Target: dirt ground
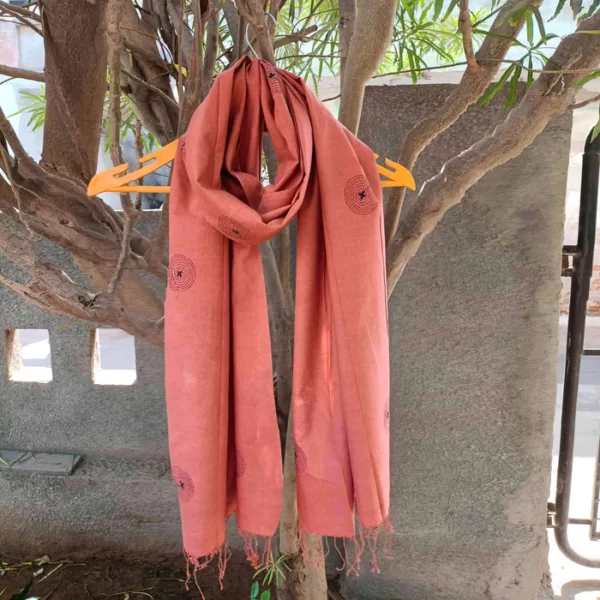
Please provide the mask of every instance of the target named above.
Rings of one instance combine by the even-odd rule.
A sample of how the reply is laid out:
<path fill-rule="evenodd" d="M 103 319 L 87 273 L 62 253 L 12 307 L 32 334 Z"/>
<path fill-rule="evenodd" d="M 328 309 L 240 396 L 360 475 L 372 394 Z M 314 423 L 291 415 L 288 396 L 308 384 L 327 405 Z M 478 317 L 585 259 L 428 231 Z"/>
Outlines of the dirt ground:
<path fill-rule="evenodd" d="M 8 600 L 20 591 L 33 579 L 33 584 L 26 598 L 32 597 L 41 600 L 103 600 L 107 598 L 118 600 L 197 600 L 201 597 L 193 582 L 188 593 L 185 588 L 186 573 L 184 560 L 150 564 L 139 561 L 125 562 L 121 561 L 91 560 L 78 562 L 66 560 L 62 561 L 54 558 L 49 562 L 42 560 L 44 564 L 20 563 L 3 563 L 0 556 L 0 600 Z M 211 565 L 197 575 L 206 600 L 245 600 L 250 598 L 253 571 L 243 557 L 234 555 L 228 565 L 223 592 L 219 589 L 217 565 Z"/>

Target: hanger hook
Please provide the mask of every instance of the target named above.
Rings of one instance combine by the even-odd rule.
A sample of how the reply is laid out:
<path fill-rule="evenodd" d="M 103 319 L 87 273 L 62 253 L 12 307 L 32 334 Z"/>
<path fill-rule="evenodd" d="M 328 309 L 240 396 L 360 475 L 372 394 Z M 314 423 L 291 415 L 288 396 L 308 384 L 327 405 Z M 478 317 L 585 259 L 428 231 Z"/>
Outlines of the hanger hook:
<path fill-rule="evenodd" d="M 249 29 L 250 23 L 247 23 L 245 29 L 245 40 L 247 45 L 251 51 L 252 51 L 256 58 L 260 58 L 259 57 L 257 53 L 251 43 L 249 37 Z M 276 27 L 277 26 L 277 22 L 275 17 L 269 12 L 265 12 L 264 14 L 271 18 L 271 19 L 274 23 Z"/>

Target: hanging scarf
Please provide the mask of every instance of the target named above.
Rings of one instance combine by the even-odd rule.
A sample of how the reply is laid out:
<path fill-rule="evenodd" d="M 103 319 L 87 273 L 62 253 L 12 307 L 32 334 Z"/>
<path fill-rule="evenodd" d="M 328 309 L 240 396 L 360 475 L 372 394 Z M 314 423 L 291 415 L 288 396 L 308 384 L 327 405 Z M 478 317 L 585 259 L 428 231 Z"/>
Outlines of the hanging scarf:
<path fill-rule="evenodd" d="M 175 159 L 170 200 L 170 260 L 166 309 L 166 387 L 172 475 L 178 485 L 185 553 L 198 568 L 217 553 L 223 562 L 227 518 L 235 512 L 250 557 L 258 558 L 253 540 L 260 535 L 270 540 L 278 525 L 282 502 L 282 459 L 275 406 L 266 293 L 259 244 L 271 239 L 297 217 L 297 247 L 292 411 L 293 415 L 300 531 L 355 540 L 355 504 L 367 545 L 389 516 L 389 353 L 382 195 L 373 152 L 343 127 L 298 77 L 262 61 L 244 58 L 217 77 L 211 92 L 195 113 Z M 264 187 L 261 181 L 261 146 L 264 129 L 270 134 L 279 162 L 275 184 Z"/>

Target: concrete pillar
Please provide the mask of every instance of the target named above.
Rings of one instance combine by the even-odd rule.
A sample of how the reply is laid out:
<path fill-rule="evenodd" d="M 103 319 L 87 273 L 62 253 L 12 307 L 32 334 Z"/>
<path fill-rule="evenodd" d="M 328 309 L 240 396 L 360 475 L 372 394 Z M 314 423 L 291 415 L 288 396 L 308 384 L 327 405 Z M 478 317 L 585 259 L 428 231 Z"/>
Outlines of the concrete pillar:
<path fill-rule="evenodd" d="M 571 119 L 568 115 L 555 120 L 521 156 L 486 176 L 471 190 L 462 204 L 447 214 L 408 267 L 390 303 L 392 379 L 392 517 L 395 527 L 392 562 L 381 561 L 382 574 L 348 578 L 345 587 L 349 598 L 368 600 L 534 600 L 541 586 L 546 558 L 546 505 L 549 491 L 558 337 L 558 303 L 566 173 L 569 154 Z M 360 137 L 381 155 L 396 158 L 403 137 L 412 125 L 439 106 L 450 91 L 451 86 L 425 85 L 406 87 L 371 87 L 367 92 Z M 423 154 L 415 174 L 419 186 L 438 172 L 444 162 L 476 142 L 506 116 L 502 98 L 488 107 L 472 109 Z"/>

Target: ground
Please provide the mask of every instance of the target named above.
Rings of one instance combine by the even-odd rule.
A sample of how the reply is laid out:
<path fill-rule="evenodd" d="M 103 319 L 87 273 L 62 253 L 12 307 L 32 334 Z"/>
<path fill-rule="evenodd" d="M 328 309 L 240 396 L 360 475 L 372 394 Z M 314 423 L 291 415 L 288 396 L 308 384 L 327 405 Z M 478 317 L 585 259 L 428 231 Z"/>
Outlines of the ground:
<path fill-rule="evenodd" d="M 33 573 L 43 568 L 43 573 L 39 574 L 27 597 L 38 598 L 42 600 L 103 600 L 110 597 L 119 600 L 197 600 L 201 597 L 193 582 L 188 593 L 185 588 L 186 573 L 183 559 L 150 565 L 137 561 L 112 561 L 96 560 L 77 562 L 63 562 L 52 559 L 51 563 L 40 566 L 29 563 L 13 564 L 0 579 L 0 600 L 8 600 L 31 581 Z M 242 555 L 234 555 L 227 570 L 223 591 L 219 590 L 217 566 L 213 564 L 198 576 L 206 600 L 244 600 L 250 597 L 253 571 Z"/>

